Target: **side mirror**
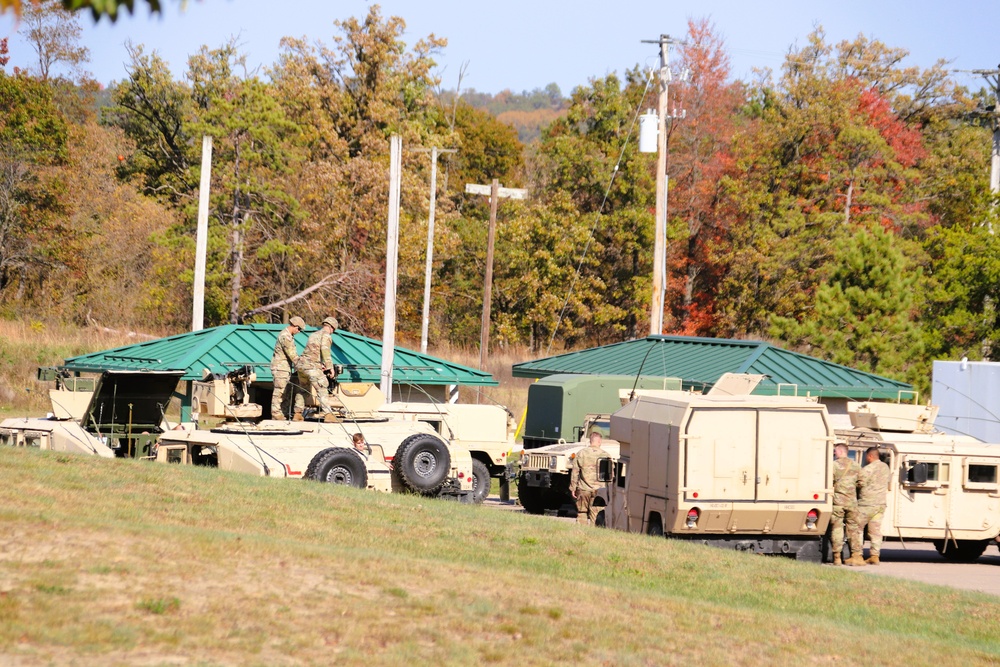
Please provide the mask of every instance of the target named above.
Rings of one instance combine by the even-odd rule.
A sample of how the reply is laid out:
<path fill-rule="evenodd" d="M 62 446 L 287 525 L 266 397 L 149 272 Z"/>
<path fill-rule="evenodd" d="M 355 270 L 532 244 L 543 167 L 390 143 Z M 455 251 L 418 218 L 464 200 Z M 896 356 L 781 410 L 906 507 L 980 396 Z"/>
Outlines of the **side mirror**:
<path fill-rule="evenodd" d="M 614 461 L 610 458 L 605 457 L 598 460 L 598 482 L 611 482 L 614 478 Z"/>
<path fill-rule="evenodd" d="M 928 468 L 927 463 L 919 462 L 911 465 L 907 472 L 907 481 L 916 484 L 923 484 L 927 482 L 928 478 Z"/>

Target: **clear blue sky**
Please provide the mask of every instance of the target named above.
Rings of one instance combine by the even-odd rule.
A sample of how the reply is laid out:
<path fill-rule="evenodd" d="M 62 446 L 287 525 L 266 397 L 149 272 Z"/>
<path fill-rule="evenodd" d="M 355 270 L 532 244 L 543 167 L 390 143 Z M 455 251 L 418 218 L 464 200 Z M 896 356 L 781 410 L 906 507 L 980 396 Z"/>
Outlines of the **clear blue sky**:
<path fill-rule="evenodd" d="M 448 38 L 448 45 L 437 59 L 443 88 L 455 88 L 461 63 L 469 63 L 463 87 L 494 93 L 507 88 L 519 92 L 557 83 L 565 95 L 592 77 L 657 63 L 658 47 L 640 41 L 657 38 L 660 33 L 683 36 L 688 18 L 710 17 L 727 43 L 735 78 L 749 78 L 754 67 L 780 68 L 783 56 L 791 45 L 802 45 L 816 24 L 824 26 L 830 42 L 853 38 L 860 33 L 911 52 L 910 63 L 925 67 L 942 57 L 952 61 L 955 69 L 990 69 L 1000 64 L 1000 43 L 996 38 L 999 13 L 996 0 L 913 0 L 906 2 L 891 0 L 761 0 L 698 0 L 686 3 L 639 0 L 596 1 L 516 0 L 494 3 L 471 0 L 383 0 L 382 16 L 399 15 L 407 22 L 406 44 L 432 33 Z M 123 15 L 115 25 L 105 19 L 95 25 L 89 14 L 82 15 L 83 42 L 91 51 L 90 71 L 104 84 L 125 77 L 126 39 L 158 51 L 170 64 L 176 78 L 184 75 L 187 57 L 203 45 L 215 48 L 237 35 L 251 65 L 269 66 L 277 59 L 279 38 L 287 35 L 332 43 L 334 19 L 365 16 L 371 3 L 358 0 L 188 0 L 182 13 L 179 0 L 162 0 L 165 8 L 162 17 L 149 17 L 144 0 L 136 0 L 142 6 L 135 16 Z M 13 16 L 0 16 L 0 36 L 11 36 L 12 65 L 31 66 L 34 53 L 17 37 Z M 983 81 L 975 76 L 957 75 L 959 81 L 978 90 Z"/>

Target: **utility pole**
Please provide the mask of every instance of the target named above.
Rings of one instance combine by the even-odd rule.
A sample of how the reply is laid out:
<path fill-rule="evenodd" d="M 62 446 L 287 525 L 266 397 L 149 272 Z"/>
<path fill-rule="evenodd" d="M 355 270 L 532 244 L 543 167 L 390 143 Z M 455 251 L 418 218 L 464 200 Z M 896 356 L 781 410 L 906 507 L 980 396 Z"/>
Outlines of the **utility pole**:
<path fill-rule="evenodd" d="M 433 244 L 435 217 L 436 197 L 437 158 L 439 153 L 455 153 L 458 149 L 440 149 L 435 146 L 430 149 L 414 149 L 415 152 L 430 152 L 432 165 L 431 171 L 430 199 L 428 224 L 423 311 L 422 316 L 421 345 L 420 352 L 426 355 L 428 343 L 429 313 L 431 293 L 431 280 L 433 260 Z"/>
<path fill-rule="evenodd" d="M 196 254 L 193 287 L 192 331 L 201 331 L 204 327 L 204 303 L 207 253 L 208 217 L 213 139 L 211 135 L 203 135 L 203 144 L 199 196 L 199 202 L 196 235 Z"/>
<path fill-rule="evenodd" d="M 993 134 L 991 161 L 991 170 L 990 185 L 991 193 L 995 195 L 1000 194 L 1000 64 L 996 70 L 972 70 L 972 73 L 982 76 L 990 83 L 993 89 L 994 101 L 992 112 L 989 116 L 991 120 L 991 127 Z"/>
<path fill-rule="evenodd" d="M 479 368 L 483 368 L 488 351 L 488 343 L 490 326 L 493 261 L 498 200 L 502 198 L 526 199 L 528 190 L 500 187 L 498 179 L 492 179 L 491 185 L 467 184 L 465 188 L 466 193 L 490 196 L 490 216 L 488 232 L 486 271 L 484 283 L 484 301 L 481 326 L 480 361 Z"/>
<path fill-rule="evenodd" d="M 658 120 L 655 215 L 650 334 L 657 335 L 663 333 L 667 270 L 666 263 L 667 207 L 668 190 L 667 157 L 668 90 L 671 74 L 669 67 L 669 46 L 679 42 L 665 34 L 661 34 L 659 40 L 643 40 L 642 43 L 659 44 L 660 50 L 659 90 L 657 109 Z"/>
<path fill-rule="evenodd" d="M 384 318 L 380 379 L 380 387 L 387 403 L 392 403 L 392 382 L 394 355 L 394 343 L 396 312 L 396 299 L 401 181 L 401 167 L 402 141 L 400 136 L 394 134 L 390 139 L 390 172 L 387 233 L 387 248 Z"/>

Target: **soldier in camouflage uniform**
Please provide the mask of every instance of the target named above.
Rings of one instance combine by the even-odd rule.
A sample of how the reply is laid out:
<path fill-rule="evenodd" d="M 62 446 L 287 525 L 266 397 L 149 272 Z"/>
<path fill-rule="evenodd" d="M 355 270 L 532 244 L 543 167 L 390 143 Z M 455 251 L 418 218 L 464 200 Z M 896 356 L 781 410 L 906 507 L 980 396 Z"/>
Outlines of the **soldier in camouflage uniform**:
<path fill-rule="evenodd" d="M 834 451 L 835 457 L 833 478 L 834 488 L 833 507 L 831 521 L 831 541 L 834 565 L 842 565 L 842 553 L 845 536 L 845 520 L 850 524 L 856 523 L 856 516 L 858 504 L 857 497 L 857 483 L 861 467 L 848 456 L 848 450 L 845 444 L 836 444 Z"/>
<path fill-rule="evenodd" d="M 610 458 L 609 454 L 601 448 L 602 435 L 597 431 L 590 433 L 590 444 L 578 452 L 573 461 L 569 490 L 576 502 L 577 512 L 577 523 L 583 525 L 592 524 L 596 519 L 599 508 L 593 504 L 599 486 L 598 477 L 598 461 L 603 458 Z"/>
<path fill-rule="evenodd" d="M 308 387 L 313 392 L 318 403 L 320 412 L 325 415 L 333 413 L 328 398 L 328 392 L 329 382 L 326 375 L 334 372 L 331 349 L 332 341 L 331 335 L 338 329 L 338 321 L 331 316 L 323 320 L 321 328 L 309 336 L 306 347 L 296 363 L 296 367 L 302 387 Z"/>
<path fill-rule="evenodd" d="M 271 413 L 272 419 L 281 420 L 287 419 L 288 415 L 287 405 L 291 402 L 294 407 L 294 414 L 301 416 L 304 405 L 304 400 L 296 382 L 289 384 L 291 373 L 299 356 L 295 345 L 294 336 L 305 328 L 305 322 L 301 317 L 295 316 L 290 319 L 289 326 L 280 332 L 275 345 L 270 367 L 273 378 L 273 392 L 271 402 Z M 292 397 L 290 402 L 287 394 L 290 390 Z"/>
<path fill-rule="evenodd" d="M 882 540 L 881 525 L 886 505 L 886 499 L 890 478 L 890 471 L 888 466 L 880 460 L 878 448 L 872 447 L 865 451 L 865 464 L 858 477 L 859 496 L 857 518 L 853 525 L 848 524 L 848 535 L 852 554 L 847 564 L 856 566 L 867 564 L 878 565 Z M 870 542 L 870 558 L 863 560 L 863 531 L 867 524 Z"/>

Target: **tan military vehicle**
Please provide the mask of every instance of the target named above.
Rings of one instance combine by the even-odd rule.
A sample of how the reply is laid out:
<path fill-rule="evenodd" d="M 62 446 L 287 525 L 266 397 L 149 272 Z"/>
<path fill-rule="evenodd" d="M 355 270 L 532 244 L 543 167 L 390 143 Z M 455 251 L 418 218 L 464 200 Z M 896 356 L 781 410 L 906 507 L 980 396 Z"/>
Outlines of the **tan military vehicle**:
<path fill-rule="evenodd" d="M 181 462 L 196 462 L 200 456 L 222 469 L 240 470 L 260 475 L 310 479 L 397 492 L 407 490 L 427 495 L 452 496 L 464 501 L 478 502 L 474 489 L 474 460 L 462 442 L 449 442 L 430 424 L 418 419 L 403 419 L 398 414 L 384 413 L 384 396 L 372 383 L 333 383 L 328 400 L 335 413 L 321 419 L 308 409 L 305 421 L 264 420 L 256 423 L 243 421 L 238 415 L 259 412 L 259 407 L 246 401 L 247 392 L 231 386 L 231 377 L 225 376 L 194 383 L 193 392 L 198 421 L 220 417 L 227 420 L 214 428 L 183 433 L 169 432 L 160 439 L 160 447 L 177 454 L 156 455 L 179 457 Z M 371 451 L 363 455 L 353 449 L 352 436 L 357 433 L 363 436 Z"/>
<path fill-rule="evenodd" d="M 818 561 L 822 558 L 821 542 L 832 512 L 832 453 L 835 437 L 825 406 L 810 398 L 748 395 L 762 376 L 726 375 L 705 395 L 676 391 L 641 391 L 611 417 L 611 437 L 620 442 L 620 461 L 602 465 L 602 476 L 608 483 L 603 491 L 607 506 L 601 519 L 608 527 L 746 551 Z"/>
<path fill-rule="evenodd" d="M 983 443 L 972 437 L 942 433 L 934 428 L 935 407 L 869 402 L 852 402 L 847 405 L 853 429 L 837 431 L 838 438 L 847 443 L 851 457 L 860 463 L 867 448 L 878 447 L 881 459 L 890 467 L 891 474 L 882 529 L 884 539 L 902 541 L 931 541 L 946 559 L 958 562 L 972 562 L 979 558 L 990 544 L 996 544 L 1000 530 L 1000 445 Z"/>
<path fill-rule="evenodd" d="M 95 455 L 108 458 L 121 457 L 149 457 L 158 436 L 166 429 L 164 413 L 182 372 L 105 371 L 99 377 L 81 378 L 50 368 L 39 368 L 39 380 L 55 381 L 55 388 L 48 390 L 53 412 L 42 418 L 9 418 L 0 422 L 0 445 L 35 447 L 46 450 Z"/>
<path fill-rule="evenodd" d="M 379 414 L 394 419 L 421 422 L 429 425 L 454 448 L 467 450 L 472 458 L 473 487 L 476 503 L 483 502 L 490 492 L 491 478 L 500 478 L 502 489 L 509 481 L 509 460 L 515 444 L 516 423 L 511 414 L 506 408 L 497 405 L 410 403 L 392 403 L 378 407 Z"/>
<path fill-rule="evenodd" d="M 580 438 L 577 442 L 563 442 L 523 451 L 517 481 L 519 502 L 527 512 L 537 514 L 554 511 L 562 515 L 575 516 L 576 508 L 569 490 L 572 466 L 576 455 L 581 449 L 589 445 L 589 433 L 596 431 L 605 436 L 601 447 L 617 460 L 619 456 L 619 442 L 610 439 L 610 414 L 587 414 L 579 430 Z M 603 502 L 600 497 L 596 502 Z"/>

